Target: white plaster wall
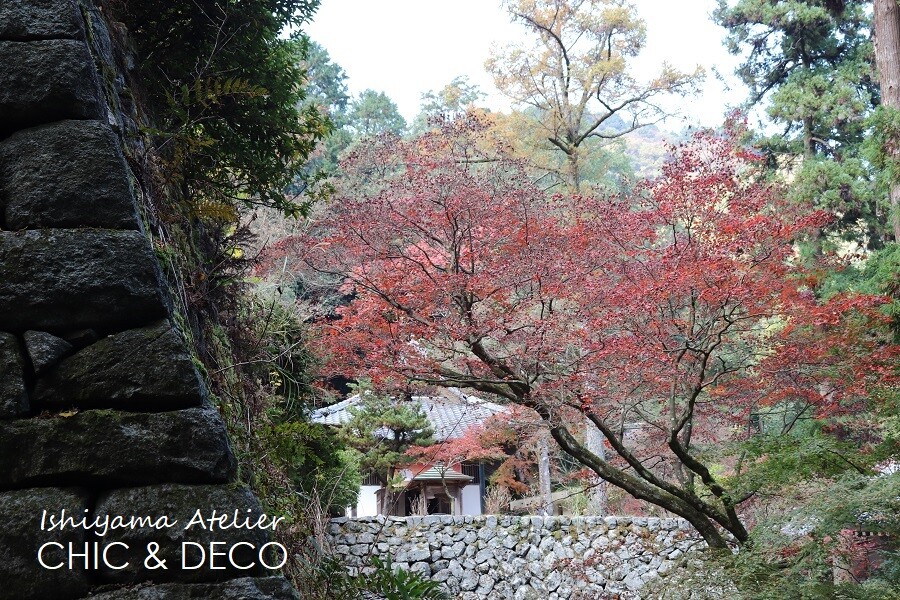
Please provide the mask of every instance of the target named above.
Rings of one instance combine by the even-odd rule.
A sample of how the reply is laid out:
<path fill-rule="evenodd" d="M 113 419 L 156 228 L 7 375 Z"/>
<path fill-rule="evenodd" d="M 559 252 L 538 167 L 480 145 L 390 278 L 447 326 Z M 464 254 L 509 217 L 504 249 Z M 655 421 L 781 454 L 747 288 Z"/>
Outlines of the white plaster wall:
<path fill-rule="evenodd" d="M 467 515 L 481 515 L 480 486 L 481 485 L 473 484 L 464 487 L 462 491 L 462 505 L 460 514 Z"/>
<path fill-rule="evenodd" d="M 376 516 L 378 513 L 377 492 L 380 488 L 379 486 L 363 485 L 360 490 L 359 496 L 356 508 L 356 517 L 361 517 Z"/>

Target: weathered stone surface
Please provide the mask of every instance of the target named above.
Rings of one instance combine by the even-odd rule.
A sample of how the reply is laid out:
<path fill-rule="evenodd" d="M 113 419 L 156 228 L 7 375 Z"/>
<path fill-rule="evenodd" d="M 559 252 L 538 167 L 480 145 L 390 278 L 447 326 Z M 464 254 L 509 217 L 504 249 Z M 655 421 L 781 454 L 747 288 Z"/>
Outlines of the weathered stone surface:
<path fill-rule="evenodd" d="M 230 486 L 191 486 L 167 484 L 163 485 L 114 490 L 98 498 L 95 512 L 97 516 L 135 515 L 166 516 L 174 526 L 160 529 L 148 528 L 111 530 L 104 539 L 108 542 L 118 541 L 127 544 L 131 550 L 122 554 L 131 564 L 124 569 L 117 570 L 101 567 L 99 574 L 102 581 L 112 583 L 133 583 L 150 580 L 158 583 L 172 581 L 187 583 L 222 580 L 238 576 L 256 576 L 269 574 L 259 561 L 259 549 L 270 541 L 271 519 L 265 518 L 265 528 L 231 528 L 234 516 L 241 525 L 245 518 L 255 525 L 263 513 L 258 502 L 249 489 Z M 157 556 L 166 562 L 167 569 L 147 569 L 143 562 L 147 555 L 146 549 L 151 542 L 158 544 Z M 266 557 L 268 564 L 278 565 L 284 556 Z M 203 519 L 215 519 L 225 515 L 225 521 L 199 522 Z M 223 554 L 212 557 L 210 543 L 215 542 L 214 552 Z M 237 569 L 232 564 L 238 565 L 251 568 Z M 200 568 L 182 568 L 202 565 Z M 193 544 L 202 545 L 202 550 Z"/>
<path fill-rule="evenodd" d="M 76 4 L 73 0 L 3 0 L 0 4 L 0 40 L 13 40 L 22 41 L 58 38 L 75 38 L 83 34 L 83 28 Z"/>
<path fill-rule="evenodd" d="M 39 488 L 0 493 L 0 554 L 0 597 L 21 600 L 43 600 L 49 598 L 76 598 L 85 595 L 88 589 L 89 581 L 84 568 L 69 569 L 67 564 L 58 569 L 42 569 L 37 561 L 38 550 L 44 544 L 50 542 L 62 543 L 66 548 L 71 541 L 83 551 L 85 533 L 83 529 L 70 528 L 62 530 L 41 531 L 41 520 L 43 511 L 57 515 L 64 509 L 67 514 L 79 517 L 88 505 L 87 493 L 73 489 Z M 54 566 L 67 559 L 56 545 L 47 549 L 42 555 L 47 565 Z"/>
<path fill-rule="evenodd" d="M 57 364 L 67 354 L 73 349 L 72 344 L 47 332 L 33 331 L 26 331 L 23 336 L 27 353 L 31 361 L 34 372 L 39 375 L 45 372 Z"/>
<path fill-rule="evenodd" d="M 7 333 L 0 332 L 0 419 L 14 418 L 26 414 L 29 410 L 29 400 L 25 386 L 22 355 L 16 337 Z"/>
<path fill-rule="evenodd" d="M 163 294 L 162 276 L 148 240 L 138 231 L 77 230 L 44 230 L 20 232 L 0 232 L 0 330 L 14 331 L 39 330 L 61 335 L 77 329 L 92 328 L 109 331 L 142 325 L 167 316 L 168 306 Z"/>
<path fill-rule="evenodd" d="M 333 519 L 328 530 L 334 554 L 351 569 L 367 569 L 366 562 L 371 555 L 392 557 L 394 563 L 419 572 L 440 583 L 451 596 L 463 600 L 484 600 L 497 598 L 562 599 L 571 597 L 574 589 L 582 590 L 581 596 L 636 600 L 642 597 L 654 598 L 658 595 L 642 596 L 646 584 L 666 575 L 678 563 L 672 556 L 677 548 L 691 549 L 703 573 L 706 567 L 700 552 L 704 545 L 698 534 L 679 519 L 612 517 L 578 517 L 454 516 L 440 516 L 393 518 L 373 517 Z M 377 534 L 383 543 L 359 543 Z"/>
<path fill-rule="evenodd" d="M 0 41 L 0 102 L 0 135 L 31 126 L 63 119 L 99 119 L 102 115 L 96 73 L 84 42 L 72 40 L 46 40 L 28 42 Z"/>
<path fill-rule="evenodd" d="M 205 599 L 228 600 L 299 600 L 299 596 L 284 577 L 265 577 L 263 578 L 242 578 L 220 583 L 194 584 L 181 584 L 173 583 L 112 591 L 91 596 L 91 600 L 192 600 Z"/>
<path fill-rule="evenodd" d="M 94 329 L 85 328 L 65 333 L 65 340 L 78 349 L 85 347 L 95 342 L 100 338 L 98 334 Z"/>
<path fill-rule="evenodd" d="M 46 378 L 38 380 L 33 395 L 33 403 L 43 408 L 73 405 L 82 408 L 124 408 L 137 411 L 185 408 L 201 405 L 204 397 L 201 381 L 180 335 L 167 320 L 150 326 L 122 332 L 105 338 L 67 358 Z"/>
<path fill-rule="evenodd" d="M 220 416 L 214 409 L 205 407 L 162 413 L 128 413 L 104 410 L 82 412 L 70 417 L 63 416 L 9 421 L 0 421 L 0 448 L 15 448 L 15 452 L 0 452 L 0 490 L 33 485 L 135 485 L 161 483 L 222 483 L 232 480 L 236 473 L 236 462 L 227 441 L 225 426 Z"/>
<path fill-rule="evenodd" d="M 111 130 L 99 121 L 67 120 L 17 132 L 0 143 L 0 206 L 5 208 L 5 229 L 92 227 L 114 229 L 139 229 L 139 220 L 128 178 L 126 165 Z"/>

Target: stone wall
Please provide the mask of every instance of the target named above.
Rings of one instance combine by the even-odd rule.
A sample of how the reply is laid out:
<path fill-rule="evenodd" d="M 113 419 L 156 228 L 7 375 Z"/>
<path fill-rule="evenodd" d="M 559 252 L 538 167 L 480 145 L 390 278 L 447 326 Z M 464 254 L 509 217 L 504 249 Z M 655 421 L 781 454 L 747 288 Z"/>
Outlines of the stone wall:
<path fill-rule="evenodd" d="M 337 555 L 352 568 L 365 570 L 369 556 L 390 557 L 395 565 L 418 572 L 444 584 L 450 593 L 461 600 L 502 599 L 528 600 L 622 599 L 639 598 L 644 583 L 688 566 L 696 569 L 703 544 L 694 530 L 682 519 L 610 517 L 429 516 L 425 517 L 378 517 L 332 520 L 329 528 L 330 540 Z"/>
<path fill-rule="evenodd" d="M 286 580 L 257 565 L 248 569 L 179 569 L 181 541 L 244 543 L 235 563 L 248 566 L 255 556 L 247 544 L 258 548 L 269 539 L 259 529 L 216 531 L 183 528 L 197 509 L 256 516 L 262 509 L 250 491 L 237 484 L 237 466 L 219 412 L 211 405 L 182 335 L 174 324 L 172 303 L 140 215 L 139 187 L 125 157 L 140 144 L 135 134 L 138 118 L 122 71 L 129 58 L 111 41 L 110 26 L 90 0 L 0 0 L 0 583 L 0 598 L 69 600 L 83 597 L 144 599 L 221 598 L 271 599 L 297 596 Z M 63 512 L 89 522 L 105 516 L 164 516 L 182 525 L 164 529 L 145 527 L 112 531 L 103 536 L 80 526 L 42 530 L 43 513 L 59 516 Z M 87 567 L 79 555 L 68 567 L 42 568 L 36 558 L 39 546 L 53 541 L 47 564 L 66 560 L 71 546 L 90 555 Z M 94 562 L 98 549 L 118 541 L 114 565 L 130 564 L 121 569 Z M 150 570 L 144 559 L 151 544 L 159 544 L 159 556 L 169 566 Z"/>

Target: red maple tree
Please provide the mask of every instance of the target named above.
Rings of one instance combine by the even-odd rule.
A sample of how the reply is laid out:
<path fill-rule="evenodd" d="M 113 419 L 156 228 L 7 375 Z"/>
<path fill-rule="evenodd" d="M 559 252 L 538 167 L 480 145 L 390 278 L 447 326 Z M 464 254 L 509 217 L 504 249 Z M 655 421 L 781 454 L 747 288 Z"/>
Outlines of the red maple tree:
<path fill-rule="evenodd" d="M 874 363 L 860 369 L 860 360 L 886 356 L 878 342 L 847 334 L 844 322 L 850 313 L 865 313 L 882 301 L 872 297 L 839 297 L 826 305 L 818 302 L 795 254 L 795 242 L 806 230 L 824 225 L 826 214 L 806 213 L 782 200 L 778 188 L 759 177 L 756 157 L 740 149 L 731 138 L 702 133 L 678 149 L 659 177 L 620 197 L 546 196 L 530 182 L 523 168 L 485 141 L 481 125 L 469 117 L 412 141 L 384 138 L 352 155 L 344 169 L 357 175 L 354 192 L 342 195 L 308 236 L 283 243 L 279 251 L 299 253 L 314 270 L 345 276 L 344 290 L 356 298 L 322 329 L 335 366 L 354 375 L 467 388 L 537 411 L 562 449 L 611 484 L 689 520 L 712 548 L 725 548 L 728 533 L 740 544 L 749 538 L 738 509 L 753 491 L 732 489 L 711 471 L 705 448 L 728 439 L 747 435 L 749 414 L 760 406 L 785 400 L 804 403 L 810 413 L 851 409 L 867 378 L 886 376 Z M 590 451 L 575 432 L 587 419 L 605 436 L 608 458 Z"/>

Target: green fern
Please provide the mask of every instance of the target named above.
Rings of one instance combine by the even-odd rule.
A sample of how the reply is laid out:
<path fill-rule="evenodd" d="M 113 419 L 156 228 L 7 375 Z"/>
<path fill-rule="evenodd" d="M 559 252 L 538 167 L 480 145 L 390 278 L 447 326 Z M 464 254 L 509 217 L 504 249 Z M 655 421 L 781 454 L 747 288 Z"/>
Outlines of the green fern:
<path fill-rule="evenodd" d="M 387 600 L 445 600 L 449 597 L 440 584 L 426 578 L 419 574 L 402 569 L 395 569 L 389 557 L 383 560 L 378 557 L 372 557 L 371 564 L 375 567 L 375 571 L 368 579 L 367 590 L 382 595 Z"/>
<path fill-rule="evenodd" d="M 222 103 L 226 99 L 241 96 L 250 98 L 263 97 L 268 93 L 266 89 L 243 78 L 228 77 L 230 78 L 197 78 L 192 85 L 182 84 L 178 89 L 177 95 L 170 91 L 166 92 L 170 110 L 183 122 L 190 121 L 190 108 L 199 105 L 205 109 Z"/>

